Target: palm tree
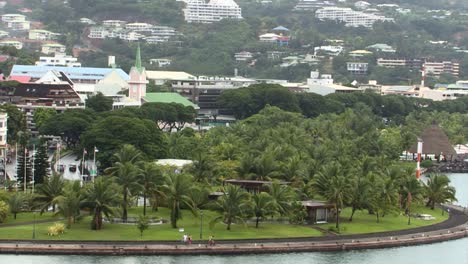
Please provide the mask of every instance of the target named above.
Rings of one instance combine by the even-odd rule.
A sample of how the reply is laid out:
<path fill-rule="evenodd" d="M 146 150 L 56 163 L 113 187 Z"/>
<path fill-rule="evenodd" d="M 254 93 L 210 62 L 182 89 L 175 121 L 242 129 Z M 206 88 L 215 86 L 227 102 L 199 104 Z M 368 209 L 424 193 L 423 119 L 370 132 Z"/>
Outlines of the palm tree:
<path fill-rule="evenodd" d="M 336 215 L 336 227 L 339 232 L 339 219 L 341 210 L 348 199 L 349 191 L 350 187 L 349 182 L 342 169 L 340 165 L 334 162 L 326 165 L 323 168 L 314 179 L 312 186 L 315 191 L 320 195 L 328 200 L 328 202 L 333 203 Z"/>
<path fill-rule="evenodd" d="M 41 213 L 46 212 L 51 205 L 52 207 L 52 211 L 55 212 L 55 204 L 54 199 L 61 195 L 62 195 L 63 189 L 65 183 L 61 175 L 57 174 L 53 174 L 50 178 L 46 178 L 42 184 L 38 184 L 36 188 L 37 190 L 38 196 L 37 200 L 42 204 Z"/>
<path fill-rule="evenodd" d="M 115 182 L 122 187 L 122 192 L 123 196 L 122 205 L 123 212 L 122 213 L 122 219 L 125 223 L 127 220 L 128 212 L 127 208 L 128 204 L 128 196 L 139 192 L 142 187 L 140 183 L 139 179 L 141 175 L 140 170 L 136 164 L 139 160 L 141 156 L 141 152 L 137 150 L 134 146 L 130 145 L 124 145 L 119 151 L 118 153 L 114 154 L 114 158 L 116 161 L 112 167 L 106 169 L 106 172 L 110 173 L 115 178 Z"/>
<path fill-rule="evenodd" d="M 419 181 L 415 176 L 412 172 L 412 174 L 407 174 L 403 182 L 402 187 L 402 196 L 404 200 L 403 200 L 405 207 L 405 211 L 408 216 L 408 225 L 412 224 L 411 223 L 411 208 L 413 201 L 415 201 L 420 200 L 422 195 L 423 189 L 420 182 Z"/>
<path fill-rule="evenodd" d="M 268 192 L 270 195 L 272 199 L 272 205 L 275 209 L 275 211 L 279 213 L 281 215 L 285 215 L 289 212 L 290 208 L 291 208 L 290 203 L 294 196 L 294 194 L 289 186 L 281 184 L 280 183 L 275 181 L 270 185 L 268 185 Z"/>
<path fill-rule="evenodd" d="M 394 210 L 397 208 L 398 198 L 398 190 L 393 181 L 390 177 L 384 177 L 380 178 L 376 178 L 373 183 L 373 187 L 370 191 L 368 202 L 369 209 L 371 208 L 377 219 L 377 223 L 381 222 L 380 221 L 380 217 L 384 217 L 386 213 Z"/>
<path fill-rule="evenodd" d="M 192 202 L 188 194 L 193 185 L 193 179 L 190 175 L 184 174 L 180 174 L 172 173 L 165 176 L 165 184 L 163 185 L 163 189 L 166 195 L 167 202 L 170 207 L 171 214 L 170 218 L 172 227 L 177 229 L 177 221 L 182 218 L 181 211 L 181 204 L 185 205 L 196 215 L 196 211 L 192 207 Z"/>
<path fill-rule="evenodd" d="M 63 194 L 55 198 L 53 202 L 58 205 L 59 213 L 64 216 L 67 220 L 67 228 L 70 228 L 72 223 L 74 223 L 76 219 L 80 212 L 81 193 L 80 192 L 80 181 L 74 181 L 72 182 L 67 182 L 64 187 Z"/>
<path fill-rule="evenodd" d="M 202 150 L 199 150 L 195 152 L 194 160 L 192 165 L 190 169 L 190 172 L 194 175 L 195 179 L 196 182 L 207 183 L 212 180 L 213 172 L 213 162 L 210 156 L 206 152 Z"/>
<path fill-rule="evenodd" d="M 228 185 L 224 190 L 224 195 L 220 198 L 214 203 L 213 209 L 222 214 L 214 219 L 210 222 L 210 225 L 214 225 L 218 222 L 222 221 L 227 224 L 227 230 L 231 230 L 231 224 L 235 221 L 244 223 L 244 219 L 246 215 L 250 212 L 251 208 L 250 198 L 250 194 L 238 186 L 232 185 Z"/>
<path fill-rule="evenodd" d="M 92 229 L 99 230 L 102 228 L 102 217 L 103 213 L 107 218 L 114 214 L 114 208 L 121 203 L 120 187 L 114 183 L 112 178 L 100 177 L 92 184 L 86 185 L 84 190 L 83 197 L 84 198 L 80 205 L 83 208 L 89 208 L 93 210 Z"/>
<path fill-rule="evenodd" d="M 258 228 L 260 220 L 265 218 L 268 215 L 272 215 L 275 211 L 275 207 L 272 201 L 272 198 L 268 193 L 264 192 L 260 192 L 262 193 L 258 193 L 253 196 L 253 211 L 256 218 L 256 228 Z"/>
<path fill-rule="evenodd" d="M 140 183 L 143 188 L 143 216 L 146 216 L 146 210 L 147 198 L 152 195 L 153 192 L 159 192 L 158 187 L 162 185 L 163 179 L 162 174 L 158 166 L 151 162 L 141 163 L 140 178 Z"/>
<path fill-rule="evenodd" d="M 27 205 L 27 200 L 25 195 L 23 194 L 25 193 L 20 193 L 18 192 L 11 196 L 10 195 L 9 203 L 9 207 L 10 211 L 13 215 L 15 220 L 17 219 L 17 214 L 23 211 Z"/>
<path fill-rule="evenodd" d="M 255 160 L 254 170 L 256 176 L 256 180 L 270 180 L 275 177 L 278 173 L 278 167 L 273 154 L 270 150 L 269 152 L 266 152 Z"/>
<path fill-rule="evenodd" d="M 445 175 L 433 174 L 435 175 L 429 175 L 427 183 L 424 186 L 425 194 L 428 199 L 426 206 L 430 206 L 431 209 L 434 210 L 436 204 L 440 204 L 448 202 L 456 201 L 455 195 L 456 191 L 454 187 L 450 186 L 450 179 Z"/>

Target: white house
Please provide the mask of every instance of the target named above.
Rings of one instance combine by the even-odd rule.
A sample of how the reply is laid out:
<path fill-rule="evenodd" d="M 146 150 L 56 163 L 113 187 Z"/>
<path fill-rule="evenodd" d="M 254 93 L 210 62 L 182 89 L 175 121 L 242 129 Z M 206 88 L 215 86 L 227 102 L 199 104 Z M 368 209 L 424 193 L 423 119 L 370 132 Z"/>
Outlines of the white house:
<path fill-rule="evenodd" d="M 219 21 L 226 18 L 231 19 L 242 19 L 241 8 L 232 0 L 210 0 L 208 3 L 203 0 L 187 0 L 186 3 L 186 7 L 184 10 L 185 21 L 189 23 L 211 23 Z"/>
<path fill-rule="evenodd" d="M 42 53 L 47 55 L 50 54 L 61 54 L 65 53 L 66 49 L 66 46 L 63 45 L 58 43 L 49 43 L 51 44 L 46 44 L 42 45 L 41 51 Z"/>
<path fill-rule="evenodd" d="M 274 33 L 267 33 L 259 36 L 259 40 L 262 42 L 271 43 L 276 43 L 278 39 L 280 36 Z"/>
<path fill-rule="evenodd" d="M 156 65 L 160 68 L 169 66 L 170 64 L 171 66 L 172 60 L 170 59 L 164 58 L 160 58 L 158 59 L 150 59 L 150 63 L 151 65 L 155 64 Z"/>
<path fill-rule="evenodd" d="M 56 37 L 60 35 L 60 34 L 52 32 L 45 30 L 37 29 L 33 29 L 35 30 L 30 30 L 28 35 L 29 39 L 34 40 L 49 40 L 56 39 Z"/>
<path fill-rule="evenodd" d="M 40 66 L 54 66 L 73 67 L 81 67 L 81 63 L 80 62 L 79 63 L 77 58 L 71 57 L 73 56 L 61 55 L 60 54 L 53 57 L 51 57 L 41 56 L 38 61 L 35 62 L 35 65 Z"/>
<path fill-rule="evenodd" d="M 118 20 L 105 20 L 103 21 L 102 22 L 103 26 L 108 27 L 119 28 L 123 27 L 126 23 L 126 21 Z"/>
<path fill-rule="evenodd" d="M 125 25 L 125 28 L 131 30 L 137 31 L 142 30 L 148 30 L 152 28 L 153 26 L 153 25 L 146 23 L 129 23 Z"/>
<path fill-rule="evenodd" d="M 5 40 L 7 41 L 2 41 L 0 42 L 0 46 L 3 46 L 14 47 L 19 50 L 23 48 L 23 43 L 19 41 Z"/>
<path fill-rule="evenodd" d="M 316 11 L 315 15 L 317 19 L 322 20 L 331 20 L 343 22 L 345 23 L 345 26 L 352 27 L 357 27 L 361 26 L 370 28 L 375 22 L 379 21 L 386 22 L 384 21 L 392 22 L 395 20 L 392 18 L 388 18 L 384 16 L 377 15 L 370 13 L 366 13 L 359 11 L 352 10 L 351 8 L 329 7 L 325 7 Z"/>
<path fill-rule="evenodd" d="M 234 54 L 235 60 L 239 62 L 245 62 L 251 60 L 253 58 L 253 54 L 250 52 L 246 51 L 242 51 Z"/>
<path fill-rule="evenodd" d="M 90 25 L 94 25 L 97 23 L 92 20 L 88 18 L 80 18 L 80 23 Z"/>
<path fill-rule="evenodd" d="M 358 1 L 356 2 L 355 2 L 354 6 L 358 9 L 364 10 L 368 9 L 371 5 L 371 4 L 365 1 Z"/>
<path fill-rule="evenodd" d="M 20 14 L 5 14 L 3 15 L 2 16 L 2 20 L 6 26 L 8 28 L 15 31 L 25 30 L 29 30 L 30 28 L 30 21 L 27 21 L 25 16 Z"/>
<path fill-rule="evenodd" d="M 344 48 L 341 46 L 320 46 L 314 48 L 314 53 L 316 54 L 321 51 L 328 55 L 335 56 L 337 56 L 343 52 Z"/>

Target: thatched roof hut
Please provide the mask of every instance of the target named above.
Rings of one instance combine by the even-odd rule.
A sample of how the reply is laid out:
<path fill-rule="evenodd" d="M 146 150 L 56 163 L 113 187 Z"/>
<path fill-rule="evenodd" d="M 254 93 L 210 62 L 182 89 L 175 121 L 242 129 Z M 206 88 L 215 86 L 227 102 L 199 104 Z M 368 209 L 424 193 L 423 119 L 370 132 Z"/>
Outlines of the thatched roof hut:
<path fill-rule="evenodd" d="M 425 129 L 422 133 L 419 138 L 421 138 L 423 142 L 422 154 L 428 154 L 439 155 L 441 154 L 445 156 L 450 155 L 456 155 L 456 152 L 450 142 L 447 136 L 437 124 L 434 124 L 429 127 Z M 417 153 L 417 141 L 409 150 L 410 153 Z"/>

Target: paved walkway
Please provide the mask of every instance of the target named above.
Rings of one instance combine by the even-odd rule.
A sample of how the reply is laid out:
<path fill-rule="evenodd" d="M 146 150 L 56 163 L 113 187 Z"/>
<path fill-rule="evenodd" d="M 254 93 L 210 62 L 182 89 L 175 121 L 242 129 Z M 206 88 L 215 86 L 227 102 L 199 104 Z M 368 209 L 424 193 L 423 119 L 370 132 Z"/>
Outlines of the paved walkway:
<path fill-rule="evenodd" d="M 191 245 L 185 245 L 175 241 L 24 241 L 0 240 L 0 253 L 29 254 L 69 254 L 122 255 L 167 255 L 228 254 L 250 254 L 292 252 L 333 251 L 394 247 L 424 244 L 468 237 L 468 216 L 465 208 L 453 206 L 447 206 L 450 210 L 450 216 L 449 220 L 435 225 L 407 230 L 357 235 L 348 235 L 302 238 L 280 239 L 236 240 L 217 241 L 217 246 L 208 246 L 206 241 L 196 241 Z"/>

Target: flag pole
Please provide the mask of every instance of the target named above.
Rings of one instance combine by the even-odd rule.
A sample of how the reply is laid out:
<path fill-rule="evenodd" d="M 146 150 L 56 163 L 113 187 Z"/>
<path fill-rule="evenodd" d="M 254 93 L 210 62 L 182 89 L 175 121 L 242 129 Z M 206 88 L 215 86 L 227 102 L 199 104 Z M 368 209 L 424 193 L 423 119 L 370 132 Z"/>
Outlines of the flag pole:
<path fill-rule="evenodd" d="M 97 175 L 97 171 L 96 158 L 96 154 L 97 150 L 96 146 L 94 146 L 93 157 L 93 163 L 94 169 L 93 167 L 94 171 L 92 177 L 92 182 L 94 183 L 95 178 Z"/>

